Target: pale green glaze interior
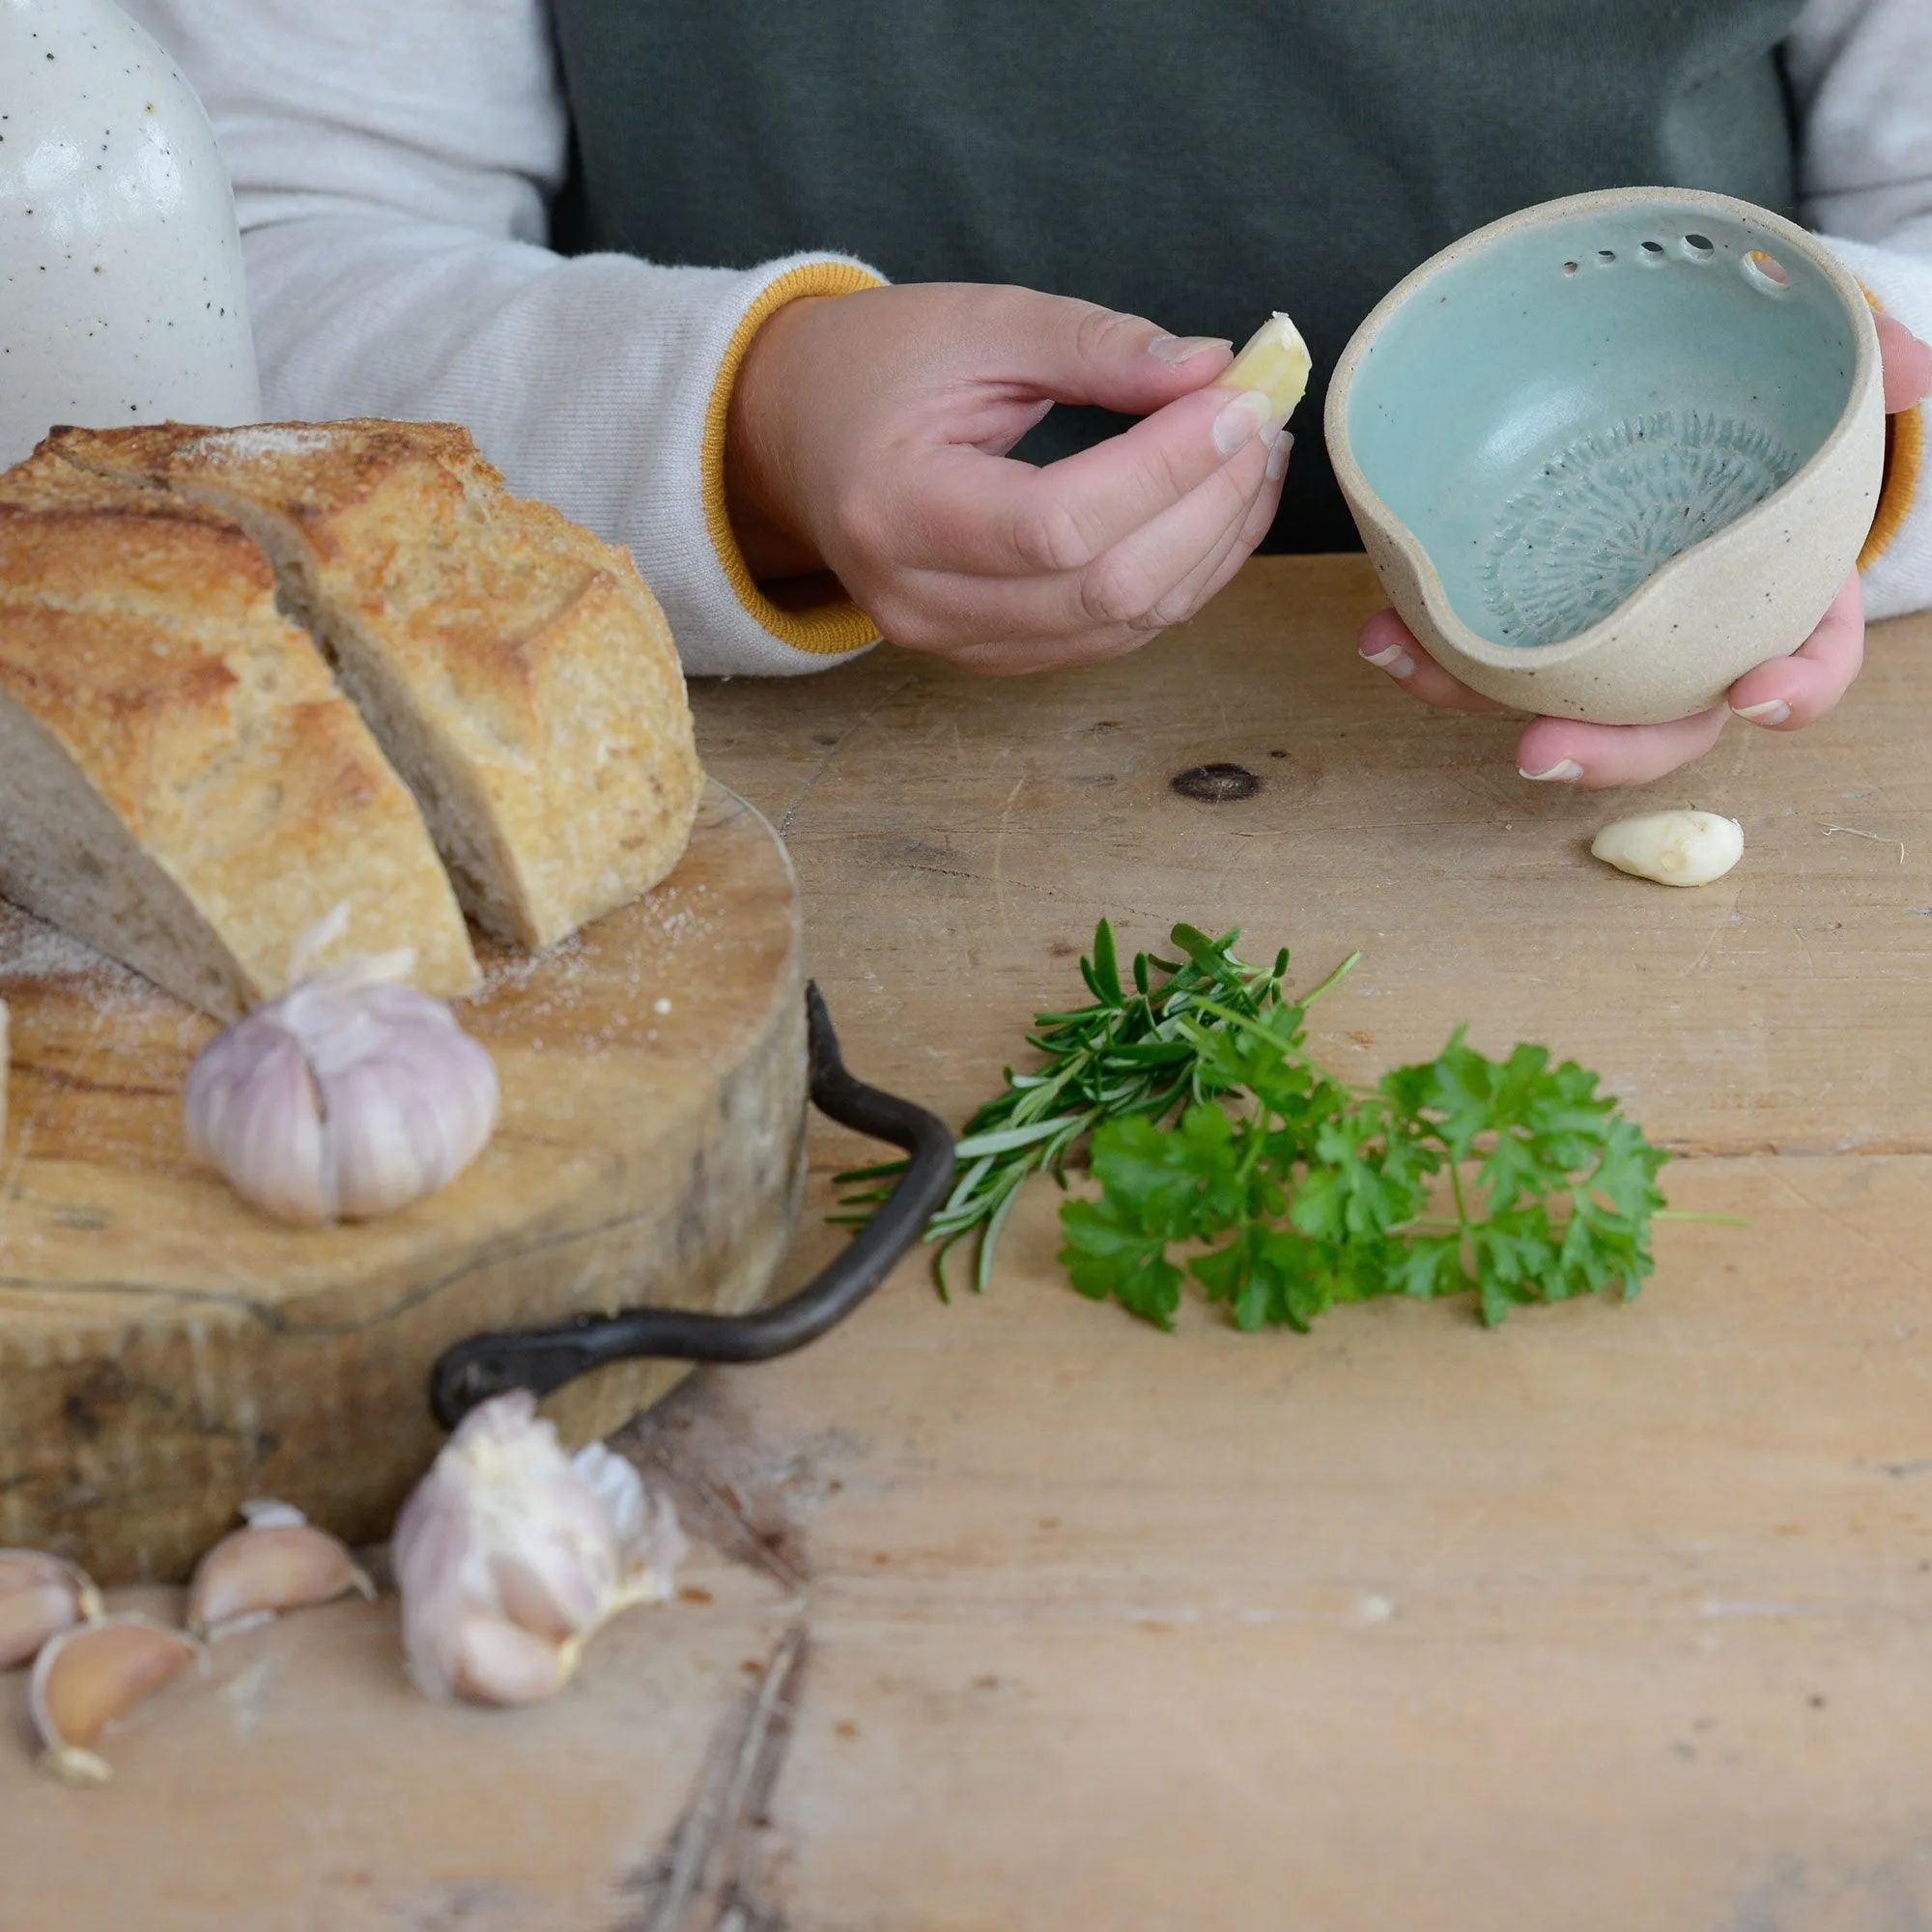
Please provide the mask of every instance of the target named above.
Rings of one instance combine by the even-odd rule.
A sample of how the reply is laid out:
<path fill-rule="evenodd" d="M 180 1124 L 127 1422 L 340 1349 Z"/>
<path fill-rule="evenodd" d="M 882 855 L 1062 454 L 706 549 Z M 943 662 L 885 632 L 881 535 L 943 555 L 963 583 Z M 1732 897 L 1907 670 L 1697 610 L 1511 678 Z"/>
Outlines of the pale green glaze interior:
<path fill-rule="evenodd" d="M 1833 431 L 1850 399 L 1858 341 L 1838 291 L 1811 262 L 1736 218 L 1662 199 L 1647 205 L 1566 216 L 1508 232 L 1422 280 L 1375 334 L 1347 397 L 1348 439 L 1366 480 L 1425 549 L 1456 615 L 1481 637 L 1504 645 L 1557 643 L 1608 615 L 1671 556 L 1732 522 L 1794 475 Z M 1746 258 L 1762 247 L 1789 276 L 1782 290 L 1749 271 Z"/>

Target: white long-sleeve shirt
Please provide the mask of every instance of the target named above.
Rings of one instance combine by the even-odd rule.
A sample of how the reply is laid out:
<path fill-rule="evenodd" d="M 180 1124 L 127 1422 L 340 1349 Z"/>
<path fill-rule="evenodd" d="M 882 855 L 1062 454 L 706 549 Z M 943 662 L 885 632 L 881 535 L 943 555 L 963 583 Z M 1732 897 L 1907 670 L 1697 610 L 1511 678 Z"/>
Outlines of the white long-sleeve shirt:
<path fill-rule="evenodd" d="M 566 259 L 547 247 L 547 206 L 566 172 L 568 117 L 542 0 L 122 0 L 177 58 L 208 106 L 235 184 L 268 409 L 289 419 L 371 414 L 463 420 L 510 483 L 630 548 L 666 609 L 691 673 L 789 673 L 836 663 L 873 635 L 849 606 L 801 615 L 779 610 L 751 582 L 722 512 L 723 401 L 730 371 L 761 318 L 794 294 L 841 291 L 875 279 L 864 266 L 833 254 L 793 257 L 743 270 L 663 265 L 608 253 Z M 1889 313 L 1932 340 L 1932 0 L 1809 0 L 1785 49 L 1800 119 L 1803 213 Z M 1932 606 L 1932 483 L 1916 490 L 1916 463 L 1887 493 L 1904 518 L 1864 575 L 1867 610 L 1876 616 Z"/>

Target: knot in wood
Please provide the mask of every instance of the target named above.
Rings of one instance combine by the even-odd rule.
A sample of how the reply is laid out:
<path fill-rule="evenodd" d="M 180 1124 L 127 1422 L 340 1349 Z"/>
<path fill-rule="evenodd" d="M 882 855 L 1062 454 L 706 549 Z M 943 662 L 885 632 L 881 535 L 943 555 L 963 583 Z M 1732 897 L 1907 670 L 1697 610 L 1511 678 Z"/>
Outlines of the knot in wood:
<path fill-rule="evenodd" d="M 1213 804 L 1241 802 L 1256 796 L 1264 782 L 1257 774 L 1237 764 L 1227 762 L 1213 762 L 1183 770 L 1171 781 L 1171 788 L 1179 795 L 1196 801 Z"/>

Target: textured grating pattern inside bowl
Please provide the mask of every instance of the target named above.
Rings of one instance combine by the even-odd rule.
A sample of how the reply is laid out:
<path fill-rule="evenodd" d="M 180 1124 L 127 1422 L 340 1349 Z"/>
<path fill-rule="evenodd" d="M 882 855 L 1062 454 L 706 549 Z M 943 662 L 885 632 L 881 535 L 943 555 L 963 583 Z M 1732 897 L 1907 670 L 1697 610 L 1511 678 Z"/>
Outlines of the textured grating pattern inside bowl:
<path fill-rule="evenodd" d="M 1798 457 L 1749 422 L 1702 412 L 1666 411 L 1627 419 L 1569 445 L 1546 463 L 1528 485 L 1507 500 L 1482 571 L 1482 591 L 1497 621 L 1490 634 L 1502 643 L 1545 646 L 1575 636 L 1606 617 L 1668 559 L 1738 518 L 1787 481 L 1801 466 Z"/>

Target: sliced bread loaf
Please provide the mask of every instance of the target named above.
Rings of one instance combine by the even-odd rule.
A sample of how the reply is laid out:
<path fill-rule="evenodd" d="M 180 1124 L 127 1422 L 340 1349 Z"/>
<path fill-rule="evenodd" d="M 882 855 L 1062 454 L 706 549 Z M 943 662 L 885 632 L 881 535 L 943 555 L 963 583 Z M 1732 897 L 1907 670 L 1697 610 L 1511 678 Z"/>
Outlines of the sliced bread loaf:
<path fill-rule="evenodd" d="M 464 904 L 486 929 L 529 948 L 549 947 L 590 919 L 639 896 L 673 867 L 688 838 L 702 781 L 680 668 L 662 613 L 625 551 L 602 542 L 548 505 L 512 497 L 459 425 L 356 420 L 213 431 L 173 424 L 105 432 L 57 430 L 44 446 L 97 472 L 158 482 L 238 520 L 274 560 L 284 605 L 308 627 L 417 799 Z"/>
<path fill-rule="evenodd" d="M 416 982 L 439 994 L 470 990 L 479 977 L 463 921 L 417 808 L 304 633 L 276 611 L 274 575 L 254 543 L 231 521 L 175 496 L 91 474 L 43 452 L 0 476 L 0 894 L 110 954 L 188 1002 L 225 1019 L 282 990 L 294 944 L 345 900 L 349 928 L 323 957 L 408 946 L 417 952 Z"/>

